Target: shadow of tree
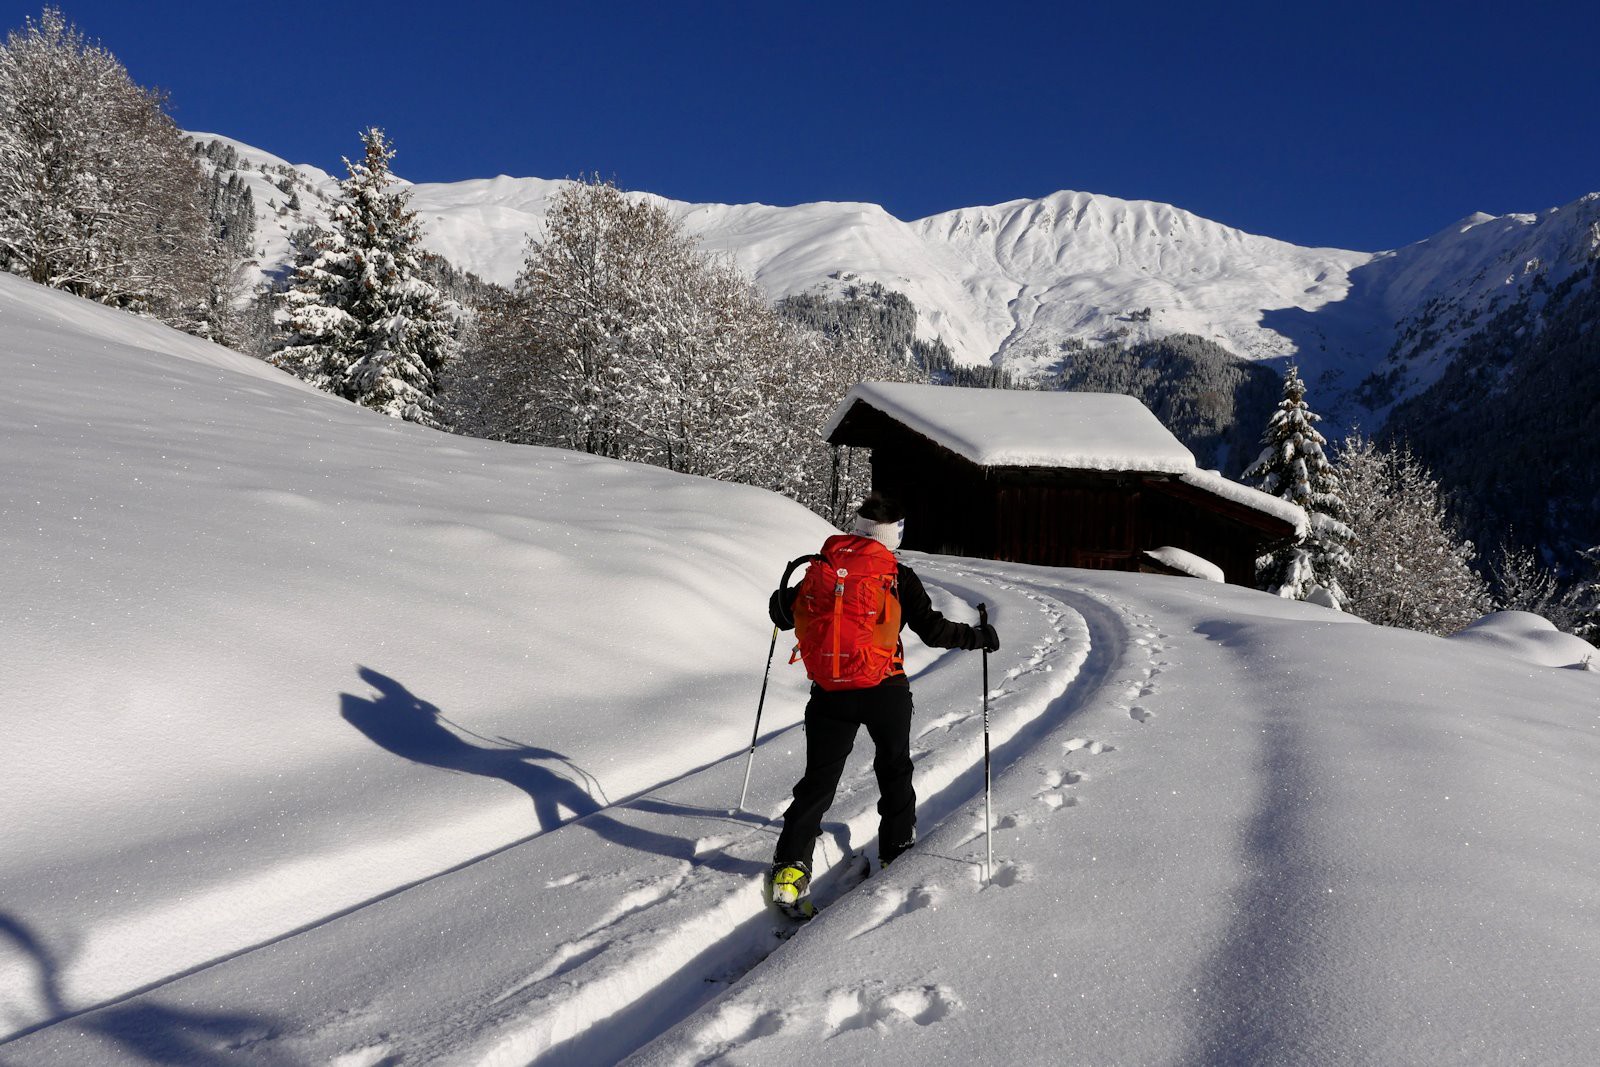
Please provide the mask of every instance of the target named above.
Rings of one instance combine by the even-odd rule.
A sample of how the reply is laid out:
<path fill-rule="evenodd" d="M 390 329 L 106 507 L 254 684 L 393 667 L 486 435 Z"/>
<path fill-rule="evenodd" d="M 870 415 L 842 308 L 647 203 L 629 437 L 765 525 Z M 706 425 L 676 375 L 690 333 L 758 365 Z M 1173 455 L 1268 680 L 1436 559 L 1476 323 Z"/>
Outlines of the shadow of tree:
<path fill-rule="evenodd" d="M 695 841 L 630 825 L 617 816 L 632 811 L 642 816 L 662 812 L 662 807 L 643 802 L 604 807 L 590 792 L 565 775 L 533 761 L 561 761 L 577 776 L 595 781 L 560 752 L 499 738 L 492 740 L 451 723 L 438 707 L 421 699 L 396 680 L 364 665 L 357 672 L 377 692 L 369 697 L 340 694 L 341 717 L 383 749 L 418 764 L 496 779 L 522 790 L 532 800 L 540 833 L 573 822 L 612 842 L 732 873 L 753 874 L 765 871 L 765 865 L 715 852 L 697 856 Z M 474 744 L 468 736 L 486 744 Z"/>
<path fill-rule="evenodd" d="M 35 991 L 49 1018 L 12 1036 L 7 1044 L 56 1026 L 70 1026 L 96 1039 L 112 1043 L 127 1057 L 149 1063 L 206 1067 L 236 1063 L 234 1052 L 272 1036 L 279 1027 L 271 1020 L 238 1013 L 203 1013 L 169 1007 L 140 998 L 76 1012 L 67 1005 L 61 987 L 61 965 L 53 952 L 23 921 L 0 912 L 0 937 L 14 943 L 34 962 L 37 972 Z M 254 1061 L 268 1064 L 289 1061 L 258 1049 L 251 1054 Z"/>

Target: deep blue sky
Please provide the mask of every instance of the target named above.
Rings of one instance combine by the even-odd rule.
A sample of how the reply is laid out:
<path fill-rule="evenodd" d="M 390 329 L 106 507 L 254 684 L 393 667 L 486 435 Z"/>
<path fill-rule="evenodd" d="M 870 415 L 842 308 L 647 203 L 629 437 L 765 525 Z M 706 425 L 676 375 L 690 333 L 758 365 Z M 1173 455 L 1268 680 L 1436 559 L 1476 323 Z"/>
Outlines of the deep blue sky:
<path fill-rule="evenodd" d="M 185 128 L 217 132 L 340 174 L 363 125 L 384 125 L 398 146 L 397 173 L 420 182 L 506 174 L 563 177 L 593 172 L 679 200 L 789 204 L 817 200 L 869 200 L 908 220 L 940 211 L 1072 189 L 1167 202 L 1246 230 L 1306 244 L 1373 250 L 1416 241 L 1472 211 L 1537 211 L 1600 189 L 1600 19 L 1593 2 L 1226 4 L 857 3 L 853 4 L 515 2 L 262 3 L 59 0 L 66 16 L 118 54 L 138 81 L 170 91 L 174 116 Z M 0 0 L 0 27 L 17 28 L 40 4 Z"/>

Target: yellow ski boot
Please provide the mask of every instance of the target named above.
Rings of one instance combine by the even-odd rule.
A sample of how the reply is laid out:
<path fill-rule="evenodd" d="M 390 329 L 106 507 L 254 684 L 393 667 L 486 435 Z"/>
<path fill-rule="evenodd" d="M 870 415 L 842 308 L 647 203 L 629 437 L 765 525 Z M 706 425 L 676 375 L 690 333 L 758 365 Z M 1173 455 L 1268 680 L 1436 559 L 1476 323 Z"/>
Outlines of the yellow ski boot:
<path fill-rule="evenodd" d="M 787 917 L 799 921 L 809 920 L 815 913 L 815 907 L 809 896 L 811 877 L 808 865 L 801 861 L 775 863 L 767 879 L 767 900 Z"/>

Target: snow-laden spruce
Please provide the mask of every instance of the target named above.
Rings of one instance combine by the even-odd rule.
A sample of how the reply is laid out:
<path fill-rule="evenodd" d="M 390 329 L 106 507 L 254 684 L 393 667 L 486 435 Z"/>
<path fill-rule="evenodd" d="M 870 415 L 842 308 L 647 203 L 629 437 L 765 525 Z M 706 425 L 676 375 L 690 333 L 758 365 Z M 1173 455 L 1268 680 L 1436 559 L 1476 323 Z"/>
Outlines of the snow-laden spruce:
<path fill-rule="evenodd" d="M 1261 490 L 1296 504 L 1307 513 L 1310 531 L 1295 544 L 1285 545 L 1262 559 L 1258 565 L 1258 580 L 1284 597 L 1299 600 L 1314 599 L 1337 608 L 1345 599 L 1341 581 L 1352 563 L 1346 546 L 1352 533 L 1343 520 L 1345 510 L 1337 474 L 1325 453 L 1326 440 L 1315 426 L 1321 419 L 1305 401 L 1306 386 L 1293 363 L 1286 370 L 1281 401 L 1271 417 L 1262 438 L 1263 450 L 1242 476 L 1259 481 Z"/>
<path fill-rule="evenodd" d="M 376 126 L 361 133 L 365 154 L 362 162 L 345 161 L 349 173 L 331 215 L 330 228 L 320 230 L 297 264 L 293 285 L 285 296 L 285 342 L 272 361 L 327 391 L 397 418 L 433 425 L 437 373 L 453 352 L 453 325 L 439 292 L 423 278 L 420 264 L 422 228 L 405 189 L 396 187 L 388 165 L 396 152 Z"/>

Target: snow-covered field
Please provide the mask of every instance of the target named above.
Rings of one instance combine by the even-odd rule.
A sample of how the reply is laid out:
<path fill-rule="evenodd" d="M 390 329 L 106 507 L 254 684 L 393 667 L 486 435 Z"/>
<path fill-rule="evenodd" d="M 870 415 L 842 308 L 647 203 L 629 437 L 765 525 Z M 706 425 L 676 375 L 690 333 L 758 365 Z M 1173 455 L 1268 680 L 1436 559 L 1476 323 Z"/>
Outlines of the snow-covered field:
<path fill-rule="evenodd" d="M 820 847 L 822 915 L 793 936 L 762 908 L 758 885 L 798 763 L 802 679 L 778 657 L 746 810 L 733 814 L 769 635 L 764 596 L 787 558 L 815 547 L 824 524 L 772 495 L 569 454 L 459 439 L 392 422 L 304 388 L 267 367 L 159 327 L 0 276 L 1 547 L 8 562 L 0 676 L 8 707 L 0 795 L 0 1064 L 376 1064 L 1021 1063 L 1590 1064 L 1600 1040 L 1600 892 L 1593 813 L 1600 798 L 1600 674 L 1551 665 L 1587 653 L 1514 616 L 1449 641 L 1390 629 L 1213 582 L 912 556 L 941 609 L 960 619 L 985 600 L 1005 646 L 990 661 L 996 868 L 984 879 L 981 657 L 912 648 L 922 843 L 887 872 L 859 880 L 877 816 L 864 738 Z"/>

